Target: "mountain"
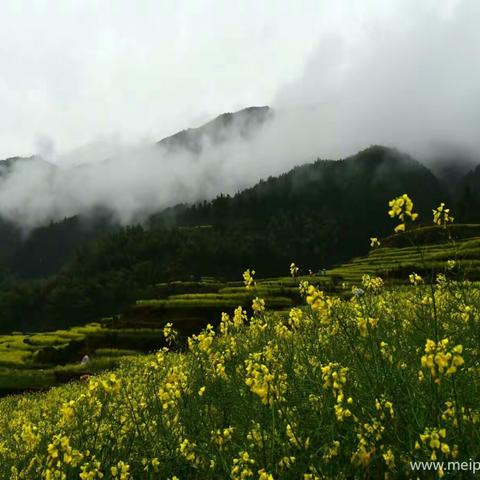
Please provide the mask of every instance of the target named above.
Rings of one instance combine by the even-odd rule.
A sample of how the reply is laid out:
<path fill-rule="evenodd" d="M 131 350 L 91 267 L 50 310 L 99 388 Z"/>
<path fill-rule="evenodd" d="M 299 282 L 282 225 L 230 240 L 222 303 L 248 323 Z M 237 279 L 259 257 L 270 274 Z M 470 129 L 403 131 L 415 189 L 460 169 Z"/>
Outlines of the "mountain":
<path fill-rule="evenodd" d="M 7 269 L 6 265 L 10 260 L 16 250 L 23 240 L 23 235 L 20 227 L 9 219 L 3 218 L 0 217 L 0 276 L 5 273 Z M 1 181 L 10 175 L 19 166 L 34 164 L 38 159 L 38 157 L 19 157 L 11 157 L 0 161 L 0 189 L 1 187 Z"/>
<path fill-rule="evenodd" d="M 80 248 L 108 233 L 112 233 L 121 227 L 113 220 L 108 212 L 100 210 L 87 217 L 83 217 L 78 215 L 71 217 L 36 228 L 26 237 L 21 239 L 4 262 L 9 271 L 13 272 L 18 279 L 29 279 L 44 278 L 57 273 L 71 260 Z"/>
<path fill-rule="evenodd" d="M 11 157 L 0 161 L 0 177 L 6 176 L 10 174 L 14 168 L 16 166 L 23 163 L 29 163 L 35 161 L 35 156 L 27 157 L 23 157 L 17 156 L 15 157 Z"/>
<path fill-rule="evenodd" d="M 191 206 L 181 206 L 167 210 L 151 218 L 151 226 L 181 226 L 188 227 L 208 225 L 234 230 L 243 229 L 265 232 L 267 236 L 275 237 L 277 246 L 283 253 L 283 261 L 288 261 L 288 255 L 300 255 L 302 261 L 314 262 L 316 267 L 344 260 L 364 249 L 367 238 L 387 233 L 392 224 L 386 215 L 387 201 L 407 191 L 414 198 L 418 210 L 430 219 L 431 209 L 441 201 L 448 201 L 449 194 L 430 170 L 407 155 L 396 150 L 379 146 L 373 146 L 353 156 L 342 160 L 318 160 L 314 163 L 300 166 L 278 177 L 272 177 L 232 197 L 222 195 L 213 201 Z M 313 252 L 317 258 L 308 258 Z M 270 252 L 276 248 L 271 244 Z M 258 259 L 261 264 L 266 260 Z"/>
<path fill-rule="evenodd" d="M 468 173 L 465 177 L 464 183 L 474 190 L 478 192 L 480 192 L 480 165 L 476 167 Z"/>
<path fill-rule="evenodd" d="M 104 233 L 114 231 L 118 226 L 112 219 L 111 213 L 100 207 L 90 212 L 88 216 L 76 215 L 56 221 L 52 221 L 26 232 L 22 230 L 20 225 L 9 219 L 0 217 L 0 278 L 11 275 L 21 279 L 43 278 L 57 273 L 74 255 L 78 248 L 95 239 Z M 1 182 L 9 176 L 26 167 L 31 175 L 44 175 L 53 181 L 59 167 L 37 156 L 29 157 L 11 157 L 0 161 L 0 189 L 2 188 Z"/>
<path fill-rule="evenodd" d="M 249 107 L 233 113 L 224 113 L 200 127 L 183 130 L 173 135 L 160 140 L 157 145 L 165 148 L 169 151 L 181 150 L 183 149 L 195 154 L 200 154 L 204 145 L 218 146 L 225 142 L 239 137 L 245 139 L 249 138 L 256 133 L 261 126 L 271 117 L 272 113 L 271 109 L 267 106 Z"/>
<path fill-rule="evenodd" d="M 5 177 L 13 173 L 14 169 L 31 166 L 48 171 L 53 173 L 57 169 L 54 165 L 38 156 L 23 157 L 18 156 L 14 157 L 11 157 L 0 161 L 0 178 Z"/>
<path fill-rule="evenodd" d="M 169 208 L 152 216 L 147 225 L 122 228 L 109 232 L 101 229 L 83 240 L 79 234 L 79 222 L 70 219 L 37 232 L 14 257 L 17 263 L 11 273 L 40 276 L 44 260 L 62 271 L 40 282 L 18 282 L 6 276 L 0 291 L 0 330 L 19 329 L 62 328 L 66 326 L 90 321 L 117 313 L 137 298 L 153 298 L 157 283 L 172 280 L 190 280 L 205 276 L 236 280 L 247 267 L 255 268 L 262 277 L 285 275 L 292 260 L 305 269 L 316 271 L 366 253 L 369 249 L 368 237 L 386 235 L 392 231 L 395 223 L 387 214 L 389 200 L 406 192 L 410 195 L 420 216 L 418 224 L 431 222 L 431 210 L 442 201 L 450 202 L 450 193 L 431 171 L 408 155 L 391 148 L 372 146 L 350 157 L 340 160 L 320 160 L 297 167 L 277 177 L 271 177 L 233 196 L 221 195 L 212 200 Z M 77 249 L 73 259 L 62 266 L 56 251 L 62 256 L 63 241 L 68 245 L 68 254 Z M 480 170 L 471 173 L 471 183 L 475 187 Z"/>
<path fill-rule="evenodd" d="M 459 184 L 456 195 L 456 203 L 458 206 L 458 213 L 461 220 L 465 222 L 472 222 L 479 221 L 480 215 L 480 165 L 470 171 L 462 180 Z"/>
<path fill-rule="evenodd" d="M 372 146 L 350 157 L 340 160 L 318 160 L 314 163 L 300 166 L 278 177 L 267 179 L 233 197 L 222 195 L 211 201 L 169 208 L 152 216 L 144 233 L 147 238 L 153 230 L 167 229 L 166 238 L 174 238 L 182 228 L 181 242 L 192 242 L 212 252 L 211 259 L 199 249 L 196 254 L 203 259 L 190 258 L 189 254 L 171 247 L 171 252 L 165 253 L 167 242 L 155 244 L 165 257 L 161 267 L 168 279 L 208 273 L 234 277 L 246 262 L 271 273 L 280 273 L 284 263 L 294 258 L 315 268 L 346 260 L 365 251 L 367 237 L 381 235 L 389 231 L 392 223 L 385 214 L 386 202 L 395 196 L 407 192 L 413 197 L 420 212 L 429 219 L 433 207 L 443 200 L 450 205 L 458 220 L 470 222 L 480 221 L 480 168 L 473 169 L 476 160 L 462 152 L 447 149 L 429 162 L 430 169 L 403 153 L 391 148 Z M 50 223 L 33 230 L 27 236 L 12 222 L 0 218 L 0 276 L 25 279 L 50 277 L 63 269 L 80 249 L 89 247 L 97 238 L 116 233 L 119 227 L 112 220 L 108 211 L 92 212 L 89 218 L 75 216 Z M 156 143 L 168 151 L 185 150 L 199 156 L 205 144 L 217 146 L 232 138 L 252 138 L 273 114 L 269 106 L 247 108 L 234 113 L 225 113 L 199 127 L 183 130 Z M 15 168 L 34 167 L 38 173 L 54 175 L 57 167 L 38 157 L 13 157 L 0 162 L 0 189 L 2 176 L 10 175 Z M 139 257 L 134 245 L 129 245 L 131 258 Z M 203 260 L 217 263 L 221 256 L 221 266 L 210 267 Z M 219 244 L 218 235 L 225 235 L 224 246 Z M 213 249 L 206 246 L 211 236 Z M 109 251 L 103 251 L 103 256 L 110 257 Z"/>
<path fill-rule="evenodd" d="M 468 152 L 456 149 L 446 147 L 442 152 L 426 162 L 432 172 L 449 191 L 455 197 L 458 193 L 463 187 L 464 180 L 467 174 L 480 165 L 480 158 Z"/>

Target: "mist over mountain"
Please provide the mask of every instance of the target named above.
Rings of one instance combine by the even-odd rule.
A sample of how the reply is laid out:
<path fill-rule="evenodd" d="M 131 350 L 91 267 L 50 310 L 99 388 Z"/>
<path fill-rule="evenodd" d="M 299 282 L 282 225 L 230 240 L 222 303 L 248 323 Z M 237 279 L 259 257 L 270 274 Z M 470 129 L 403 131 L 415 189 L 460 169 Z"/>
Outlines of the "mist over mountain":
<path fill-rule="evenodd" d="M 372 146 L 341 160 L 321 160 L 305 163 L 275 176 L 268 176 L 252 186 L 231 195 L 221 194 L 210 200 L 182 204 L 159 210 L 145 219 L 142 225 L 120 227 L 111 211 L 100 208 L 83 217 L 75 216 L 34 229 L 26 237 L 16 224 L 1 222 L 0 303 L 1 329 L 41 327 L 54 328 L 94 320 L 100 316 L 114 314 L 138 297 L 147 298 L 152 294 L 152 285 L 164 281 L 198 278 L 205 275 L 237 280 L 246 266 L 253 265 L 262 276 L 284 275 L 286 267 L 292 260 L 306 269 L 317 271 L 369 251 L 369 236 L 383 236 L 392 231 L 393 222 L 387 214 L 387 201 L 407 191 L 415 203 L 415 211 L 420 213 L 418 224 L 431 222 L 431 210 L 443 201 L 447 202 L 458 222 L 480 223 L 480 165 L 467 173 L 453 190 L 427 167 L 404 152 L 383 146 Z"/>
<path fill-rule="evenodd" d="M 114 156 L 95 162 L 62 163 L 61 158 L 48 162 L 38 157 L 9 159 L 4 162 L 4 174 L 0 178 L 0 214 L 3 218 L 16 224 L 26 231 L 49 222 L 76 215 L 89 216 L 99 209 L 109 210 L 116 221 L 123 224 L 141 221 L 157 210 L 181 202 L 190 202 L 213 197 L 222 192 L 231 193 L 254 183 L 272 170 L 268 164 L 262 166 L 252 150 L 271 116 L 269 107 L 251 107 L 238 112 L 223 114 L 203 126 L 183 131 L 153 144 L 120 148 L 114 152 Z M 281 170 L 285 167 L 279 164 L 276 168 Z"/>
<path fill-rule="evenodd" d="M 200 127 L 183 130 L 173 135 L 160 140 L 157 144 L 162 147 L 166 148 L 169 153 L 178 150 L 185 150 L 195 154 L 199 155 L 205 146 L 218 146 L 230 142 L 236 137 L 246 140 L 251 139 L 253 135 L 258 134 L 259 127 L 272 115 L 271 109 L 267 106 L 260 107 L 249 107 L 234 113 L 224 113 Z"/>
<path fill-rule="evenodd" d="M 128 277 L 139 289 L 144 277 L 150 281 L 207 273 L 236 276 L 241 265 L 253 265 L 273 274 L 278 266 L 295 258 L 306 262 L 313 255 L 314 268 L 365 252 L 365 237 L 386 233 L 390 227 L 384 204 L 394 195 L 408 192 L 425 215 L 440 201 L 447 201 L 458 221 L 480 222 L 480 68 L 475 60 L 480 57 L 480 2 L 465 0 L 440 6 L 438 2 L 379 2 L 372 8 L 349 9 L 349 3 L 337 7 L 343 13 L 341 25 L 328 15 L 316 35 L 317 42 L 294 75 L 271 88 L 271 93 L 251 107 L 229 113 L 213 101 L 205 111 L 191 103 L 182 123 L 177 117 L 158 126 L 158 131 L 176 131 L 179 124 L 187 128 L 169 136 L 158 135 L 148 138 L 122 140 L 121 130 L 109 138 L 105 124 L 88 145 L 57 151 L 55 134 L 38 142 L 38 154 L 10 158 L 0 162 L 0 275 L 4 278 L 45 278 L 68 269 L 73 291 L 60 289 L 56 310 L 69 313 L 69 305 L 97 290 L 87 279 L 110 269 L 113 279 Z M 258 73 L 238 87 L 229 105 L 240 105 L 240 94 L 258 85 L 264 77 Z M 89 104 L 88 118 L 95 123 L 106 108 L 118 109 L 102 99 Z M 121 250 L 124 242 L 133 246 L 137 240 L 141 248 L 133 247 L 116 264 L 108 249 Z M 139 114 L 113 120 L 141 129 L 145 119 Z M 79 280 L 81 268 L 71 264 L 83 252 L 87 274 Z M 147 100 L 150 109 L 161 108 L 154 95 L 164 94 L 160 86 Z M 124 286 L 103 278 L 101 282 L 113 282 L 114 298 L 125 296 Z M 142 101 L 128 89 L 122 100 L 125 105 Z M 226 270 L 214 270 L 208 264 L 222 261 Z M 175 84 L 176 99 L 182 103 L 184 92 Z M 70 85 L 62 84 L 69 97 L 76 98 Z M 142 225 L 134 234 L 120 227 Z M 105 300 L 105 313 L 118 303 Z M 61 138 L 64 125 L 53 122 Z M 202 79 L 210 81 L 210 71 L 204 70 Z M 107 263 L 89 248 L 98 248 Z M 129 266 L 130 259 L 138 258 L 138 266 Z M 89 313 L 78 307 L 78 318 Z M 215 112 L 206 123 L 206 111 Z M 202 121 L 191 121 L 197 112 Z M 148 251 L 153 260 L 141 255 Z"/>
<path fill-rule="evenodd" d="M 112 212 L 115 221 L 125 225 L 145 220 L 151 214 L 178 203 L 190 203 L 212 198 L 221 193 L 231 195 L 271 175 L 278 175 L 296 166 L 321 158 L 342 159 L 374 144 L 393 146 L 430 166 L 435 173 L 456 188 L 474 164 L 464 158 L 478 158 L 480 150 L 480 69 L 475 61 L 480 55 L 480 3 L 466 0 L 441 6 L 436 2 L 383 2 L 374 9 L 375 15 L 365 15 L 370 11 L 366 6 L 361 26 L 353 16 L 343 25 L 324 23 L 318 33 L 318 46 L 312 49 L 298 75 L 277 86 L 273 95 L 266 99 L 273 113 L 266 108 L 249 108 L 233 114 L 225 114 L 199 127 L 186 129 L 162 140 L 121 142 L 121 136 L 113 141 L 96 142 L 71 152 L 56 153 L 54 148 L 43 148 L 45 161 L 9 161 L 8 174 L 0 177 L 0 217 L 19 226 L 25 232 L 50 222 L 77 215 L 88 216 L 100 208 Z M 436 160 L 446 158 L 446 152 L 463 152 L 460 156 L 447 154 L 448 160 L 442 167 Z M 141 123 L 140 117 L 126 120 Z"/>
<path fill-rule="evenodd" d="M 327 253 L 331 262 L 359 252 L 352 247 L 369 236 L 387 232 L 387 222 L 372 223 L 371 217 L 383 218 L 385 204 L 393 196 L 407 191 L 426 212 L 441 201 L 447 201 L 462 221 L 479 221 L 480 191 L 478 157 L 468 151 L 446 146 L 440 154 L 424 159 L 423 165 L 404 152 L 380 146 L 371 147 L 344 160 L 326 160 L 309 165 L 312 160 L 285 149 L 273 158 L 271 149 L 262 150 L 261 146 L 273 146 L 269 141 L 285 119 L 267 107 L 250 107 L 234 113 L 223 114 L 201 126 L 181 131 L 146 148 L 129 150 L 118 157 L 107 158 L 100 162 L 63 165 L 46 161 L 39 157 L 15 157 L 0 162 L 0 234 L 0 262 L 6 270 L 25 278 L 48 276 L 57 272 L 73 257 L 78 249 L 102 235 L 114 232 L 122 225 L 138 223 L 166 227 L 212 225 L 253 229 L 274 232 L 288 244 L 290 235 L 295 235 L 290 227 L 278 232 L 278 223 L 296 225 L 296 231 L 304 233 L 312 250 Z M 351 205 L 355 205 L 355 214 L 366 228 L 352 228 L 348 221 Z M 307 214 L 310 232 L 306 232 L 301 219 L 313 206 L 316 215 Z M 350 241 L 341 245 L 326 239 L 348 237 Z M 286 176 L 287 165 L 300 165 Z M 285 178 L 293 179 L 287 189 L 283 183 Z M 255 263 L 262 266 L 262 257 Z M 280 175 L 277 181 L 272 173 Z"/>
<path fill-rule="evenodd" d="M 464 181 L 466 175 L 480 165 L 480 156 L 474 153 L 457 148 L 452 148 L 451 146 L 445 145 L 443 149 L 435 156 L 426 160 L 425 163 L 451 194 L 454 195 Z"/>
<path fill-rule="evenodd" d="M 207 276 L 237 280 L 246 266 L 251 265 L 263 276 L 283 275 L 292 260 L 307 269 L 317 271 L 369 251 L 369 236 L 382 236 L 391 232 L 394 223 L 387 214 L 387 201 L 407 191 L 415 201 L 415 210 L 420 213 L 420 224 L 431 219 L 431 209 L 446 199 L 456 215 L 458 205 L 450 203 L 449 192 L 429 169 L 408 155 L 395 149 L 379 146 L 372 146 L 352 156 L 339 160 L 318 160 L 294 168 L 277 176 L 266 178 L 255 185 L 232 195 L 221 194 L 212 200 L 179 205 L 165 209 L 151 216 L 145 224 L 120 228 L 105 217 L 85 228 L 79 218 L 75 217 L 33 230 L 27 240 L 18 243 L 9 256 L 1 261 L 3 293 L 0 289 L 0 313 L 5 327 L 36 324 L 51 328 L 67 324 L 80 323 L 117 312 L 134 299 L 151 294 L 151 286 L 163 281 L 192 279 Z M 466 197 L 468 211 L 473 212 Z"/>
<path fill-rule="evenodd" d="M 160 210 L 141 221 L 147 230 L 210 227 L 227 230 L 236 241 L 247 245 L 253 237 L 265 246 L 251 246 L 252 251 L 262 250 L 271 242 L 267 238 L 275 239 L 270 246 L 272 252 L 279 246 L 279 259 L 273 264 L 280 265 L 294 255 L 306 262 L 313 252 L 316 262 L 333 263 L 364 252 L 365 239 L 372 235 L 381 235 L 389 231 L 390 223 L 384 212 L 389 199 L 404 192 L 409 192 L 421 212 L 429 219 L 431 208 L 446 200 L 459 221 L 480 221 L 480 210 L 476 207 L 480 202 L 477 169 L 460 178 L 454 189 L 446 177 L 436 176 L 431 170 L 403 152 L 382 146 L 372 146 L 353 156 L 340 160 L 319 160 L 299 166 L 276 177 L 269 176 L 258 183 L 233 195 L 221 194 L 210 201 L 205 200 L 193 203 L 181 202 L 175 206 Z M 15 223 L 3 221 L 0 225 L 2 253 L 0 264 L 9 272 L 22 278 L 43 277 L 54 274 L 70 261 L 80 249 L 101 237 L 113 234 L 121 227 L 110 210 L 99 208 L 84 216 L 74 216 L 33 229 L 27 236 Z M 232 271 L 231 262 L 227 257 L 236 255 L 233 249 L 226 248 L 228 253 L 223 262 L 227 266 L 224 274 Z M 271 254 L 254 258 L 254 263 L 261 267 L 266 259 L 273 258 Z M 181 267 L 176 274 L 186 276 L 187 267 Z M 216 238 L 217 230 L 207 230 L 205 234 Z M 265 270 L 270 271 L 273 267 L 268 259 Z M 457 168 L 454 161 L 450 168 Z M 441 163 L 447 169 L 448 163 Z"/>

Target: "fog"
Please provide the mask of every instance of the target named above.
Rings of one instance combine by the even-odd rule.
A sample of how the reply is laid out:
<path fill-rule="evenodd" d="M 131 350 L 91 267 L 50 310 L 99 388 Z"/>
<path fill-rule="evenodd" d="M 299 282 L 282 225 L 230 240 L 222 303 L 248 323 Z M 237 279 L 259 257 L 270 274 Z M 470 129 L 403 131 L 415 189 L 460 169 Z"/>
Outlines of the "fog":
<path fill-rule="evenodd" d="M 431 155 L 446 145 L 476 152 L 480 151 L 480 39 L 480 3 L 466 0 L 450 4 L 450 9 L 441 10 L 448 2 L 398 2 L 398 9 L 384 22 L 371 22 L 362 33 L 352 38 L 331 33 L 324 36 L 318 49 L 307 64 L 301 80 L 282 89 L 274 102 L 288 110 L 295 107 L 297 117 L 293 123 L 301 125 L 299 142 L 314 145 L 319 154 L 336 157 L 355 151 L 372 143 L 391 145 L 423 157 Z"/>
<path fill-rule="evenodd" d="M 299 164 L 314 161 L 317 157 L 339 159 L 374 144 L 383 144 L 401 149 L 426 162 L 445 152 L 463 151 L 478 157 L 480 146 L 480 3 L 474 0 L 463 1 L 345 2 L 345 8 L 335 10 L 336 23 L 323 22 L 317 33 L 316 48 L 309 52 L 297 76 L 287 75 L 262 103 L 271 105 L 274 115 L 246 140 L 235 127 L 229 129 L 229 141 L 218 144 L 205 137 L 200 155 L 184 150 L 169 151 L 154 144 L 161 138 L 125 139 L 120 133 L 98 137 L 85 146 L 61 152 L 55 152 L 55 138 L 39 138 L 37 152 L 42 158 L 15 164 L 11 172 L 0 177 L 0 214 L 28 229 L 51 220 L 80 213 L 87 214 L 99 207 L 110 209 L 121 223 L 137 222 L 153 212 L 174 204 L 211 198 L 220 193 L 234 193 L 270 175 L 277 175 Z M 193 123 L 191 112 L 185 119 L 184 128 L 197 126 L 202 122 Z M 171 124 L 178 125 L 178 117 Z M 136 120 L 141 127 L 142 118 Z"/>

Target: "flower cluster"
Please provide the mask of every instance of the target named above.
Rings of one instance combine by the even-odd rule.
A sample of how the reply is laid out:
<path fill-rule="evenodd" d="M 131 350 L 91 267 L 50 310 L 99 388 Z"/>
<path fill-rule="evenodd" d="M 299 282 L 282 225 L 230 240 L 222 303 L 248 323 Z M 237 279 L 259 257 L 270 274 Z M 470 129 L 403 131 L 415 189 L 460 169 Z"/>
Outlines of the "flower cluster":
<path fill-rule="evenodd" d="M 299 271 L 299 269 L 293 261 L 290 265 L 290 274 L 293 278 L 296 277 Z"/>
<path fill-rule="evenodd" d="M 302 320 L 304 316 L 303 312 L 300 308 L 294 307 L 289 312 L 288 325 L 293 329 L 297 329 L 301 326 Z"/>
<path fill-rule="evenodd" d="M 457 372 L 457 369 L 464 364 L 464 360 L 462 356 L 463 346 L 459 344 L 450 349 L 449 344 L 449 339 L 446 338 L 438 342 L 428 339 L 425 345 L 425 353 L 421 358 L 421 365 L 429 370 L 436 383 L 440 383 L 440 379 L 439 376 L 444 374 L 450 376 Z"/>
<path fill-rule="evenodd" d="M 346 401 L 343 390 L 347 380 L 348 368 L 342 366 L 337 363 L 329 363 L 321 368 L 323 387 L 326 389 L 331 389 L 335 400 L 334 411 L 336 418 L 340 422 L 352 415 L 351 410 L 345 405 L 350 405 L 354 402 L 350 396 Z"/>
<path fill-rule="evenodd" d="M 331 312 L 335 305 L 337 299 L 327 296 L 324 291 L 320 290 L 312 285 L 309 285 L 306 289 L 306 301 L 316 315 L 321 325 L 332 325 L 332 317 Z"/>
<path fill-rule="evenodd" d="M 446 455 L 450 454 L 450 448 L 448 444 L 444 441 L 446 437 L 446 429 L 430 428 L 427 427 L 424 432 L 424 433 L 420 435 L 420 439 L 423 445 L 430 449 L 431 453 L 430 458 L 433 462 L 437 460 L 437 454 L 439 450 Z M 420 449 L 420 445 L 417 442 L 416 447 Z"/>
<path fill-rule="evenodd" d="M 165 339 L 168 344 L 171 344 L 175 342 L 178 336 L 178 332 L 173 328 L 173 324 L 169 322 L 167 323 L 166 323 L 163 329 L 163 334 Z"/>
<path fill-rule="evenodd" d="M 362 277 L 362 286 L 363 286 L 365 290 L 373 292 L 379 292 L 383 287 L 383 279 L 380 277 L 374 277 L 370 275 L 366 274 L 365 273 Z"/>
<path fill-rule="evenodd" d="M 244 480 L 253 477 L 254 473 L 253 474 L 252 468 L 255 462 L 249 455 L 247 451 L 243 451 L 239 453 L 238 457 L 233 459 L 233 465 L 231 470 L 230 477 L 233 480 Z"/>
<path fill-rule="evenodd" d="M 252 309 L 254 313 L 258 314 L 262 314 L 265 310 L 265 300 L 257 297 L 253 299 L 252 304 Z"/>
<path fill-rule="evenodd" d="M 446 208 L 445 203 L 442 202 L 437 208 L 432 210 L 433 214 L 433 222 L 437 225 L 441 226 L 444 228 L 446 228 L 448 224 L 454 222 L 454 217 L 450 215 L 450 209 Z"/>
<path fill-rule="evenodd" d="M 263 361 L 266 355 L 262 352 L 249 355 L 251 356 L 245 361 L 246 373 L 245 383 L 249 386 L 251 391 L 260 397 L 263 404 L 270 405 L 283 399 L 283 395 L 287 389 L 286 376 L 284 373 L 274 373 Z"/>
<path fill-rule="evenodd" d="M 256 271 L 248 269 L 243 273 L 243 277 L 245 288 L 249 289 L 255 286 L 254 276 Z"/>
<path fill-rule="evenodd" d="M 370 240 L 370 247 L 372 248 L 379 247 L 381 245 L 380 242 L 377 237 L 371 237 Z"/>
<path fill-rule="evenodd" d="M 413 202 L 407 194 L 404 194 L 390 201 L 389 204 L 390 209 L 388 213 L 391 218 L 398 218 L 401 223 L 396 226 L 394 230 L 396 232 L 401 232 L 406 230 L 406 224 L 407 220 L 415 221 L 418 217 L 418 214 L 413 212 Z"/>
<path fill-rule="evenodd" d="M 368 332 L 372 330 L 377 326 L 378 322 L 378 318 L 360 315 L 356 317 L 357 326 L 361 335 L 363 337 L 367 336 Z"/>
<path fill-rule="evenodd" d="M 423 283 L 423 278 L 415 272 L 409 275 L 409 280 L 412 285 L 418 285 Z"/>
<path fill-rule="evenodd" d="M 209 353 L 215 336 L 215 332 L 212 325 L 208 324 L 206 328 L 198 335 L 193 335 L 189 340 L 189 344 L 190 350 L 195 351 L 199 351 L 207 354 Z"/>
<path fill-rule="evenodd" d="M 218 429 L 211 432 L 211 436 L 212 440 L 218 447 L 220 451 L 223 451 L 228 443 L 231 441 L 234 431 L 234 427 L 231 426 L 223 429 Z"/>

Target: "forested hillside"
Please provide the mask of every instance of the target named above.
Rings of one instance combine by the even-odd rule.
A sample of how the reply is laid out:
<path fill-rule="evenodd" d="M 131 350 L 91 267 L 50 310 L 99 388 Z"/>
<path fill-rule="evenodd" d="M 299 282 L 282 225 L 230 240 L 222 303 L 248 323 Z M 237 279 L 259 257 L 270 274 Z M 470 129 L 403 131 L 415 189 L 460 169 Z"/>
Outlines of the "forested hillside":
<path fill-rule="evenodd" d="M 368 252 L 368 237 L 385 235 L 391 228 L 391 221 L 385 214 L 385 205 L 388 200 L 406 191 L 410 192 L 419 212 L 427 219 L 431 210 L 442 201 L 454 200 L 451 195 L 428 169 L 408 156 L 392 149 L 376 146 L 367 149 L 352 157 L 338 161 L 319 160 L 314 163 L 300 166 L 278 177 L 270 178 L 232 197 L 221 195 L 212 201 L 171 208 L 151 217 L 148 225 L 127 227 L 105 234 L 112 226 L 105 220 L 86 230 L 78 219 L 72 219 L 35 231 L 28 241 L 19 248 L 4 279 L 0 297 L 1 329 L 6 332 L 16 329 L 50 329 L 88 322 L 120 311 L 136 298 L 149 298 L 154 284 L 161 281 L 196 278 L 207 275 L 225 279 L 237 278 L 247 265 L 255 265 L 261 276 L 282 275 L 286 265 L 293 261 L 314 272 Z M 17 277 L 40 276 L 43 261 L 58 268 L 62 267 L 59 259 L 76 250 L 75 256 L 59 273 L 43 280 L 19 282 Z M 471 197 L 459 196 L 463 204 L 463 216 L 470 221 L 478 221 L 478 210 L 474 210 L 476 171 L 467 176 Z"/>

